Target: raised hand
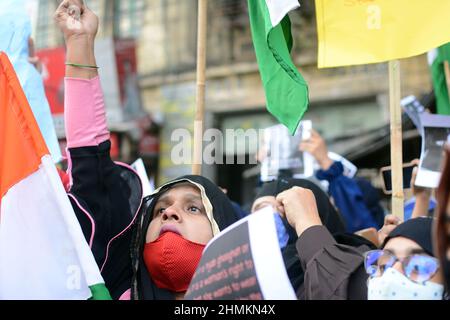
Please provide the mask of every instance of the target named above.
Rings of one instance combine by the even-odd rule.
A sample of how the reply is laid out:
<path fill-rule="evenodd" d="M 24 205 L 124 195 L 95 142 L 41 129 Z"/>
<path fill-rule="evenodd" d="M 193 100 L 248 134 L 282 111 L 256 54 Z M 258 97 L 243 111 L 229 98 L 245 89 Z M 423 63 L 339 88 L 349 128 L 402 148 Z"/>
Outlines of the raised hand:
<path fill-rule="evenodd" d="M 285 217 L 291 226 L 296 229 L 297 235 L 300 236 L 307 228 L 317 225 L 322 225 L 322 223 L 318 211 L 315 196 L 311 190 L 299 187 L 294 187 L 279 194 L 276 199 L 280 206 L 284 210 L 279 210 L 280 214 Z"/>
<path fill-rule="evenodd" d="M 86 36 L 93 39 L 96 35 L 98 30 L 99 21 L 97 16 L 84 4 L 83 0 L 65 0 L 61 2 L 54 15 L 54 19 L 61 31 L 63 32 L 66 42 L 74 37 Z"/>
<path fill-rule="evenodd" d="M 299 150 L 310 153 L 317 161 L 323 170 L 328 170 L 334 162 L 328 156 L 328 150 L 324 139 L 320 136 L 318 132 L 313 129 L 311 131 L 311 135 L 310 139 L 305 140 L 301 142 L 299 146 Z"/>
<path fill-rule="evenodd" d="M 383 227 L 378 231 L 378 241 L 379 245 L 382 245 L 385 239 L 401 222 L 399 218 L 394 215 L 390 214 L 390 215 L 385 216 L 384 223 Z"/>
<path fill-rule="evenodd" d="M 92 79 L 98 75 L 94 51 L 94 41 L 98 30 L 99 22 L 98 17 L 86 6 L 82 0 L 65 0 L 61 2 L 54 15 L 54 19 L 64 36 L 66 44 L 66 61 L 71 64 L 66 67 L 66 77 L 70 77 L 88 79 Z"/>

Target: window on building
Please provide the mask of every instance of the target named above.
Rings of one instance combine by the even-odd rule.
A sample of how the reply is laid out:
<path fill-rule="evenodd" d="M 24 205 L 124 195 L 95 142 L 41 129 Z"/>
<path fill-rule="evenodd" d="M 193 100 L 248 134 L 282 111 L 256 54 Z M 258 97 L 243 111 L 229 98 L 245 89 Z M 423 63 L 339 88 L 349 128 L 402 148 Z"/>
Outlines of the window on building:
<path fill-rule="evenodd" d="M 345 137 L 358 136 L 386 125 L 386 121 L 383 112 L 383 106 L 378 103 L 375 98 L 369 100 L 342 102 L 337 101 L 328 103 L 317 104 L 310 106 L 303 119 L 312 120 L 314 128 L 327 140 L 332 140 L 341 137 Z"/>
<path fill-rule="evenodd" d="M 145 11 L 146 1 L 144 0 L 114 0 L 114 36 L 121 38 L 128 38 L 130 37 L 135 38 L 139 37 L 141 28 L 143 24 Z"/>
<path fill-rule="evenodd" d="M 255 59 L 253 51 L 248 14 L 247 4 L 246 1 L 236 0 L 212 0 L 209 5 L 208 19 L 209 19 L 208 49 L 213 55 L 209 57 L 211 65 L 227 63 L 233 61 L 251 61 Z"/>

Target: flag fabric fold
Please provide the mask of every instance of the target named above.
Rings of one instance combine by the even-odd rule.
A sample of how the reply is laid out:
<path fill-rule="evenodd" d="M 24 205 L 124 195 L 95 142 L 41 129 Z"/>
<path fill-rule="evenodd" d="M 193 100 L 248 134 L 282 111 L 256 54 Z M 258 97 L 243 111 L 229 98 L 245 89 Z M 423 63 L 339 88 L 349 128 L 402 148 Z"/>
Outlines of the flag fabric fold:
<path fill-rule="evenodd" d="M 440 46 L 450 41 L 450 1 L 444 0 L 433 0 L 425 2 L 421 0 L 372 0 L 368 1 L 346 0 L 316 0 L 317 27 L 319 44 L 318 64 L 319 68 L 376 63 L 418 55 Z"/>
<path fill-rule="evenodd" d="M 7 55 L 0 51 L 0 299 L 62 300 L 69 299 L 110 299 L 109 293 L 104 285 L 103 279 L 59 178 L 57 171 L 21 86 Z"/>
<path fill-rule="evenodd" d="M 436 99 L 437 113 L 444 115 L 450 115 L 450 101 L 448 88 L 447 83 L 450 79 L 446 78 L 444 62 L 447 61 L 450 65 L 450 42 L 440 47 L 432 50 L 428 52 L 428 60 L 430 67 L 432 80 Z"/>
<path fill-rule="evenodd" d="M 298 125 L 307 109 L 309 100 L 307 83 L 301 75 L 292 61 L 290 54 L 292 47 L 292 39 L 290 19 L 287 13 L 300 6 L 298 0 L 248 0 L 248 5 L 253 41 L 262 81 L 265 90 L 267 109 L 280 122 L 286 126 L 292 135 L 296 132 Z"/>

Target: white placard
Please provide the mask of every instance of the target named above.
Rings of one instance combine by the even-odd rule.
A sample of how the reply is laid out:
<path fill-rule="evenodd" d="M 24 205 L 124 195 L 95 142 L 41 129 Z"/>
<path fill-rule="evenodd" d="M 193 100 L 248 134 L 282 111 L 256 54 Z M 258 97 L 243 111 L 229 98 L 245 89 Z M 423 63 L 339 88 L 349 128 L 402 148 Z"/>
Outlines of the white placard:
<path fill-rule="evenodd" d="M 225 229 L 210 241 L 204 251 L 202 257 L 184 299 L 203 300 L 218 300 L 222 299 L 229 300 L 252 299 L 277 300 L 296 300 L 296 295 L 288 277 L 279 245 L 273 211 L 269 206 L 242 219 Z"/>
<path fill-rule="evenodd" d="M 439 183 L 441 174 L 443 155 L 443 148 L 450 134 L 450 116 L 430 114 L 425 113 L 420 115 L 420 118 L 422 126 L 422 149 L 419 168 L 415 182 L 415 185 L 430 188 L 436 188 Z"/>
<path fill-rule="evenodd" d="M 261 180 L 266 182 L 277 179 L 281 170 L 288 171 L 290 176 L 296 178 L 305 178 L 313 176 L 314 172 L 314 157 L 308 153 L 299 150 L 299 145 L 302 140 L 310 137 L 312 125 L 310 120 L 301 121 L 296 133 L 292 136 L 284 125 L 277 125 L 269 127 L 264 130 L 264 140 L 262 143 L 262 147 L 267 153 L 266 157 L 262 160 L 261 167 Z"/>
<path fill-rule="evenodd" d="M 154 181 L 153 179 L 150 181 L 147 174 L 142 158 L 138 158 L 131 166 L 138 174 L 142 182 L 143 190 L 143 197 L 145 197 L 153 193 L 154 189 L 155 191 Z"/>

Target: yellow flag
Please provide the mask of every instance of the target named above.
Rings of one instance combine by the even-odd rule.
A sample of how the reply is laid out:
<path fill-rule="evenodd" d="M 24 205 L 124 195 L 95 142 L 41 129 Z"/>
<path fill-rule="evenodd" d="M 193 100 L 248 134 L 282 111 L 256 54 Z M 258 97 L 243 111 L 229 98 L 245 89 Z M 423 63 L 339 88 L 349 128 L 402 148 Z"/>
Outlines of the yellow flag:
<path fill-rule="evenodd" d="M 375 63 L 418 55 L 450 41 L 450 0 L 316 0 L 317 24 L 319 43 L 319 49 L 318 64 L 319 68 Z"/>

